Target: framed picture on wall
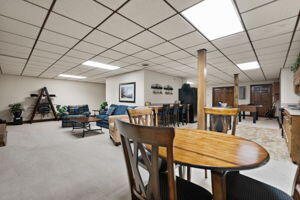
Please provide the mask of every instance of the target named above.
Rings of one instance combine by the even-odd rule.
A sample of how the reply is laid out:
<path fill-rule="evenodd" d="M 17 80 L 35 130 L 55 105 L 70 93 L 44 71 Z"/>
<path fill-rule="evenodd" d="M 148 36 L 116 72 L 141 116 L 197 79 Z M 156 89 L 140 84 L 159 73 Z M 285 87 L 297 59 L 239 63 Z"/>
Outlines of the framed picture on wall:
<path fill-rule="evenodd" d="M 136 84 L 135 82 L 131 82 L 129 83 L 123 83 L 119 84 L 119 102 L 124 102 L 135 103 L 136 88 Z"/>

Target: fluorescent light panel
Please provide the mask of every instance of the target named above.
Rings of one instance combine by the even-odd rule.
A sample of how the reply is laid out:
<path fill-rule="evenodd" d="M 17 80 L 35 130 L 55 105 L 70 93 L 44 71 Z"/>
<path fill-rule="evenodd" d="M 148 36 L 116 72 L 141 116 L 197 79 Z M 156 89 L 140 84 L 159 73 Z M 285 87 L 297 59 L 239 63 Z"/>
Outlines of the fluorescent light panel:
<path fill-rule="evenodd" d="M 87 77 L 81 76 L 72 75 L 66 74 L 60 74 L 59 77 L 71 78 L 80 79 L 84 79 Z"/>
<path fill-rule="evenodd" d="M 249 70 L 256 69 L 260 68 L 260 66 L 257 61 L 252 61 L 254 62 L 250 62 L 238 64 L 236 65 L 242 70 Z"/>
<path fill-rule="evenodd" d="M 115 70 L 121 68 L 117 66 L 107 65 L 109 64 L 104 64 L 99 62 L 91 61 L 87 61 L 83 63 L 83 65 L 90 66 L 98 68 L 106 69 L 111 70 Z"/>
<path fill-rule="evenodd" d="M 182 12 L 183 15 L 202 33 L 210 40 L 212 40 L 226 36 L 243 31 L 244 31 L 239 17 L 234 5 L 233 4 L 232 0 L 205 0 Z"/>
<path fill-rule="evenodd" d="M 189 81 L 185 82 L 188 84 L 195 84 L 193 82 Z"/>

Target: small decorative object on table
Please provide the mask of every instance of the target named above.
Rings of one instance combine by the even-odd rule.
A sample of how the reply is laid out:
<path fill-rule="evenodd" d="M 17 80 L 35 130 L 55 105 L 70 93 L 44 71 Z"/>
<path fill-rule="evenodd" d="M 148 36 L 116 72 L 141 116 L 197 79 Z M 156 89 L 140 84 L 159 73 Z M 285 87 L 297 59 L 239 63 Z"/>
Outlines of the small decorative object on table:
<path fill-rule="evenodd" d="M 15 104 L 11 104 L 9 105 L 10 109 L 10 111 L 13 115 L 14 116 L 13 120 L 13 124 L 15 125 L 19 125 L 23 124 L 23 121 L 21 115 L 22 115 L 22 111 L 24 111 L 24 109 L 22 105 L 23 104 L 17 103 Z"/>

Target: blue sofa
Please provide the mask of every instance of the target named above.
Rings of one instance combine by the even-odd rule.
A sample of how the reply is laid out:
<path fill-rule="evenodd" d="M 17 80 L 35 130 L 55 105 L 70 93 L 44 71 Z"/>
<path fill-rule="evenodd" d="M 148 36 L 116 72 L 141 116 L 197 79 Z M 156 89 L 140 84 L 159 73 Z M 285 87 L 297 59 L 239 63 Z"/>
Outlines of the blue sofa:
<path fill-rule="evenodd" d="M 67 113 L 64 114 L 61 119 L 62 119 L 62 127 L 72 127 L 72 122 L 71 118 L 77 118 L 89 116 L 92 113 L 90 113 L 88 105 L 76 105 L 72 106 L 68 106 L 67 109 Z M 77 127 L 81 125 L 77 123 L 73 124 Z"/>
<path fill-rule="evenodd" d="M 115 109 L 113 113 L 111 114 L 114 115 L 126 115 L 127 113 L 127 108 L 134 108 L 137 106 L 133 106 L 121 105 L 111 104 L 110 107 L 115 107 Z M 96 125 L 103 128 L 107 128 L 108 130 L 109 126 L 109 123 L 108 118 L 109 120 L 109 115 L 106 114 L 106 112 L 101 112 L 99 116 L 98 114 L 96 117 L 97 118 L 103 119 L 95 124 L 98 124 Z"/>

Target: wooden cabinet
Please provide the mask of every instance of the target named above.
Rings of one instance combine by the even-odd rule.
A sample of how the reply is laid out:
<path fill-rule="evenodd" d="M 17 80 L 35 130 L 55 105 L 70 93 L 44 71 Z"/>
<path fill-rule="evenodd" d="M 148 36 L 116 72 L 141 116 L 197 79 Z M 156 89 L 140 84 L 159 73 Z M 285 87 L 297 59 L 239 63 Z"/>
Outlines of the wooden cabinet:
<path fill-rule="evenodd" d="M 0 147 L 3 146 L 5 146 L 6 145 L 7 137 L 6 124 L 0 124 Z"/>
<path fill-rule="evenodd" d="M 300 115 L 292 115 L 286 110 L 284 110 L 283 115 L 283 129 L 285 134 L 285 138 L 287 143 L 289 152 L 293 162 L 298 163 L 300 163 Z"/>

